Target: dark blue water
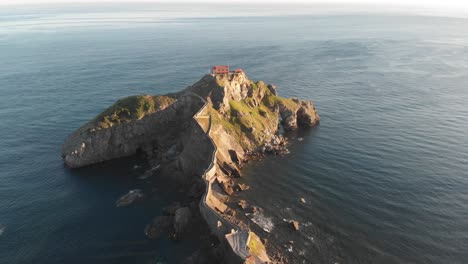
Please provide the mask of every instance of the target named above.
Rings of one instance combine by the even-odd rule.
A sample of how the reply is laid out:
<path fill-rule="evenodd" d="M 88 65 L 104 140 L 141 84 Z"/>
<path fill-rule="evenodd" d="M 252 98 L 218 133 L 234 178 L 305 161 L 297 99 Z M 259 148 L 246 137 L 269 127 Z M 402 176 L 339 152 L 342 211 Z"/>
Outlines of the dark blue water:
<path fill-rule="evenodd" d="M 77 7 L 43 7 L 1 8 L 0 13 L 0 158 L 0 263 L 144 263 L 159 256 L 175 264 L 195 250 L 197 241 L 173 242 L 164 237 L 151 243 L 143 235 L 144 225 L 175 197 L 162 186 L 151 202 L 124 209 L 114 208 L 114 201 L 129 189 L 148 186 L 134 177 L 140 173 L 131 168 L 138 160 L 128 159 L 79 170 L 69 170 L 63 166 L 60 156 L 60 146 L 68 134 L 121 97 L 133 94 L 153 94 L 177 91 L 196 81 L 214 64 L 228 64 L 243 68 L 251 79 L 262 79 L 278 85 L 281 95 L 312 99 L 322 118 L 321 126 L 289 136 L 304 138 L 303 142 L 292 140 L 291 155 L 271 158 L 246 166 L 243 178 L 252 188 L 243 194 L 265 210 L 264 214 L 274 225 L 270 238 L 281 242 L 294 241 L 292 256 L 299 263 L 464 263 L 468 257 L 468 136 L 468 20 L 451 18 L 361 15 L 268 16 L 254 17 L 246 10 L 217 13 L 201 8 L 186 15 L 179 9 L 139 6 L 132 8 L 83 6 Z M 300 232 L 292 232 L 282 219 L 295 219 L 302 223 Z M 298 203 L 302 196 L 308 203 Z"/>

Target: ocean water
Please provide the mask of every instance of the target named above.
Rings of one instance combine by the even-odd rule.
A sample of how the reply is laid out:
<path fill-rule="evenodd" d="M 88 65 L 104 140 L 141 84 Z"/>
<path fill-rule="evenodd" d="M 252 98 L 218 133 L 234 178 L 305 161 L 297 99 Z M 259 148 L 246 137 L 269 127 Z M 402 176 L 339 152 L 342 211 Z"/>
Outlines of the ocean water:
<path fill-rule="evenodd" d="M 1 7 L 0 12 L 0 218 L 0 263 L 151 263 L 156 257 L 177 264 L 197 248 L 197 240 L 174 242 L 165 237 L 151 242 L 144 238 L 143 226 L 177 195 L 167 191 L 162 181 L 151 201 L 129 208 L 114 208 L 115 200 L 130 189 L 149 187 L 135 177 L 142 173 L 132 168 L 139 160 L 131 158 L 78 170 L 66 169 L 60 159 L 60 146 L 67 135 L 121 97 L 136 94 L 155 94 L 177 91 L 198 80 L 213 64 L 226 64 L 243 68 L 251 79 L 261 79 L 279 86 L 279 94 L 313 100 L 323 120 L 318 127 L 287 134 L 291 139 L 290 154 L 249 164 L 244 168 L 242 180 L 252 187 L 240 195 L 264 209 L 261 219 L 272 228 L 267 238 L 288 245 L 293 263 L 466 263 L 468 255 L 468 20 L 462 18 L 344 13 L 307 14 L 302 8 L 285 17 L 281 12 L 257 13 L 255 9 L 245 8 L 217 10 L 213 7 L 186 8 L 165 6 L 101 6 L 51 6 Z M 288 220 L 301 221 L 300 232 L 291 231 Z"/>

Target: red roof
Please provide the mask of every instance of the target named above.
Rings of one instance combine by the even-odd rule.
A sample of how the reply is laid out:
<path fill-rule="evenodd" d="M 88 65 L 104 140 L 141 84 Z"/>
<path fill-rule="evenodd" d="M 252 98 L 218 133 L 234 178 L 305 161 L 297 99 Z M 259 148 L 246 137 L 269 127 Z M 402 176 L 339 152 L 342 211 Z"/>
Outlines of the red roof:
<path fill-rule="evenodd" d="M 229 66 L 225 65 L 215 65 L 217 66 L 213 66 L 212 71 L 212 73 L 217 74 L 222 74 L 229 73 Z"/>

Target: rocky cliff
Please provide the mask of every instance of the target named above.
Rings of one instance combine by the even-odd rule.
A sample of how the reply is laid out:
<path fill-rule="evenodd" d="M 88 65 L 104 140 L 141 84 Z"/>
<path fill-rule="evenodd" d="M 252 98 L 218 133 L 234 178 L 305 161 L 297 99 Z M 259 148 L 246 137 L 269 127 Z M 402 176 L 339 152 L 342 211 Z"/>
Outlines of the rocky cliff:
<path fill-rule="evenodd" d="M 239 232 L 230 235 L 229 241 L 238 241 L 231 249 L 239 247 L 240 238 L 247 238 L 250 242 L 256 235 L 251 232 L 245 235 L 248 229 L 246 224 L 236 219 L 222 197 L 233 193 L 232 178 L 240 175 L 240 167 L 253 153 L 260 153 L 283 146 L 285 141 L 278 133 L 281 124 L 285 130 L 295 129 L 299 126 L 315 126 L 320 119 L 311 101 L 283 98 L 277 95 L 276 88 L 261 81 L 251 81 L 243 72 L 217 75 L 206 75 L 196 83 L 177 93 L 160 96 L 152 96 L 148 95 L 127 97 L 117 102 L 95 118 L 72 133 L 66 140 L 62 149 L 62 156 L 69 167 L 76 168 L 112 159 L 133 155 L 140 151 L 146 153 L 150 167 L 147 173 L 152 174 L 157 170 L 159 174 L 186 183 L 190 183 L 203 177 L 208 188 L 200 204 L 202 214 L 213 232 L 221 239 L 234 227 Z M 243 259 L 251 253 L 243 249 L 232 251 Z M 264 261 L 268 259 L 264 251 L 253 256 Z M 245 248 L 248 243 L 240 244 Z M 206 175 L 208 167 L 210 175 Z"/>
<path fill-rule="evenodd" d="M 213 117 L 214 133 L 214 139 L 220 150 L 219 162 L 236 163 L 242 160 L 246 151 L 255 149 L 270 142 L 275 137 L 278 130 L 278 123 L 281 118 L 284 129 L 294 129 L 300 126 L 313 126 L 319 122 L 319 117 L 311 101 L 303 101 L 296 99 L 287 99 L 277 96 L 275 87 L 261 81 L 255 82 L 249 80 L 244 73 L 212 76 L 207 75 L 193 85 L 178 93 L 161 96 L 134 96 L 122 99 L 94 119 L 73 132 L 66 140 L 62 148 L 62 156 L 69 167 L 77 168 L 112 159 L 133 155 L 138 151 L 161 145 L 184 133 L 189 126 L 193 116 L 207 100 L 210 104 L 209 111 Z"/>

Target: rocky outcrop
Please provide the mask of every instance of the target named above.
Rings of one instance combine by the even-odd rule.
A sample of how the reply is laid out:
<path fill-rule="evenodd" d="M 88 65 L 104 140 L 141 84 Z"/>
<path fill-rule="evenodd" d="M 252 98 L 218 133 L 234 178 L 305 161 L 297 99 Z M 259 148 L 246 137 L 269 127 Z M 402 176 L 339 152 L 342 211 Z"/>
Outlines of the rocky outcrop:
<path fill-rule="evenodd" d="M 287 130 L 291 130 L 295 129 L 299 126 L 313 126 L 317 124 L 321 120 L 313 105 L 311 101 L 303 101 L 296 99 L 292 99 L 292 103 L 279 103 L 280 114 L 282 121 L 283 127 Z"/>
<path fill-rule="evenodd" d="M 133 189 L 135 190 L 131 190 L 126 194 L 124 195 L 116 201 L 116 207 L 124 207 L 129 205 L 137 201 L 142 199 L 144 196 L 143 192 L 139 189 Z"/>
<path fill-rule="evenodd" d="M 189 225 L 192 215 L 189 208 L 187 207 L 183 207 L 178 209 L 175 211 L 174 220 L 174 224 L 173 222 L 175 233 L 179 236 L 184 233 L 187 229 Z"/>
<path fill-rule="evenodd" d="M 153 219 L 151 223 L 146 226 L 145 230 L 145 234 L 148 238 L 153 239 L 155 239 L 159 237 L 163 232 L 167 232 L 170 228 L 173 220 L 172 216 L 158 216 Z"/>
<path fill-rule="evenodd" d="M 100 115 L 94 120 L 82 126 L 68 137 L 62 148 L 62 156 L 69 167 L 76 168 L 116 158 L 133 155 L 142 150 L 147 154 L 151 168 L 145 172 L 144 179 L 158 173 L 190 184 L 196 182 L 194 177 L 203 177 L 207 185 L 200 207 L 201 213 L 213 232 L 222 240 L 232 230 L 243 231 L 235 235 L 231 235 L 232 240 L 244 238 L 246 230 L 242 230 L 232 221 L 236 219 L 236 211 L 231 209 L 216 195 L 218 191 L 212 189 L 215 184 L 225 194 L 248 189 L 245 185 L 234 185 L 232 178 L 240 176 L 240 168 L 245 161 L 257 153 L 287 153 L 287 141 L 278 132 L 280 122 L 287 131 L 302 126 L 315 126 L 320 119 L 311 101 L 305 101 L 278 97 L 276 86 L 249 80 L 243 72 L 234 74 L 206 75 L 195 84 L 178 93 L 160 97 L 148 96 L 141 96 L 131 100 L 120 101 Z M 154 238 L 169 227 L 171 221 L 175 235 L 179 237 L 190 228 L 191 212 L 188 207 L 183 207 L 179 204 L 165 210 L 166 215 L 156 218 L 145 230 L 147 237 Z M 254 259 L 269 260 L 261 240 L 250 231 L 247 245 L 236 250 L 231 247 L 231 251 L 244 260 L 247 256 L 242 253 L 247 248 L 248 254 L 254 255 Z M 133 193 L 122 198 L 118 204 L 124 205 L 134 197 L 139 197 Z M 200 197 L 201 188 L 197 187 L 190 190 L 192 197 Z M 238 204 L 243 209 L 248 209 L 248 203 L 244 201 Z M 253 253 L 254 249 L 262 248 L 261 253 Z M 124 102 L 133 102 L 131 107 Z M 251 207 L 254 213 L 256 207 Z"/>
<path fill-rule="evenodd" d="M 299 228 L 300 223 L 297 221 L 291 221 L 291 225 L 296 232 L 297 230 L 298 232 Z"/>
<path fill-rule="evenodd" d="M 137 151 L 142 150 L 148 145 L 154 145 L 167 140 L 183 131 L 183 126 L 192 121 L 192 117 L 196 113 L 203 103 L 200 99 L 185 95 L 181 95 L 175 102 L 163 110 L 149 114 L 140 119 L 131 120 L 120 124 L 105 128 L 100 127 L 94 122 L 90 122 L 84 125 L 71 134 L 66 140 L 62 148 L 62 156 L 66 165 L 72 168 L 81 167 L 117 158 L 134 155 Z"/>

